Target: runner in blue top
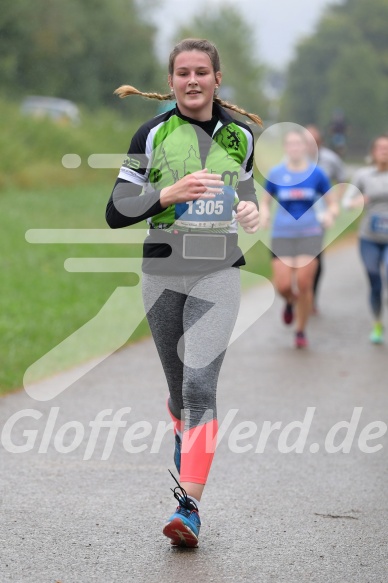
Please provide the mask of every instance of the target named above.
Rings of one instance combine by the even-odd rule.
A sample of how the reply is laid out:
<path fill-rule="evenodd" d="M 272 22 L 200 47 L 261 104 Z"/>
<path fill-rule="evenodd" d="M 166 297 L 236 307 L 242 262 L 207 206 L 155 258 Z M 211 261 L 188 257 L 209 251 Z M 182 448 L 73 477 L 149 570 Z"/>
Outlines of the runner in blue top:
<path fill-rule="evenodd" d="M 296 327 L 295 344 L 299 349 L 307 346 L 305 330 L 312 307 L 314 277 L 317 267 L 317 255 L 321 252 L 323 236 L 323 225 L 330 223 L 337 210 L 335 201 L 329 192 L 330 184 L 326 175 L 321 169 L 310 162 L 307 153 L 307 145 L 305 136 L 297 131 L 290 131 L 285 137 L 286 161 L 272 169 L 264 186 L 266 191 L 261 202 L 262 226 L 268 225 L 270 220 L 270 206 L 273 198 L 279 203 L 273 221 L 271 247 L 273 258 L 273 268 L 274 284 L 277 290 L 287 302 L 282 316 L 285 323 L 290 325 L 293 320 L 293 307 L 296 306 Z M 326 210 L 318 216 L 313 204 L 325 193 Z"/>

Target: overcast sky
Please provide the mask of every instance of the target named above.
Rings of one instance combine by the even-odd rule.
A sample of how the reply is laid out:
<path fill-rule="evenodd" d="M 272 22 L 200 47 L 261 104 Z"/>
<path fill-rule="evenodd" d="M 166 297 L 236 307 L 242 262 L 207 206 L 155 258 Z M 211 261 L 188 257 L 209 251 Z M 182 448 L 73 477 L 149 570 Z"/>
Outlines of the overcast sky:
<path fill-rule="evenodd" d="M 239 9 L 248 22 L 255 25 L 257 48 L 261 61 L 277 68 L 283 68 L 292 58 L 294 48 L 299 39 L 312 33 L 325 7 L 334 3 L 338 3 L 339 0 L 234 0 L 231 4 Z M 163 7 L 156 14 L 159 27 L 159 40 L 162 56 L 167 56 L 171 47 L 171 36 L 178 25 L 188 23 L 193 15 L 201 13 L 205 7 L 222 5 L 226 0 L 162 0 Z"/>

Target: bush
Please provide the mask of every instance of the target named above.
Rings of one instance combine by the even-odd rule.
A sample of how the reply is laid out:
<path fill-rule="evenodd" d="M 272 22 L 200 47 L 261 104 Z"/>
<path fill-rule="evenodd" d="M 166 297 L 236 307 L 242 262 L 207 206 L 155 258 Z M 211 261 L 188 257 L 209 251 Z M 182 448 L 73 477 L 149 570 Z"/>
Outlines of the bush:
<path fill-rule="evenodd" d="M 20 110 L 20 105 L 0 98 L 0 106 L 2 113 L 2 119 L 0 137 L 0 153 L 2 162 L 0 168 L 0 190 L 14 186 L 24 189 L 45 189 L 57 185 L 64 185 L 93 183 L 101 179 L 102 173 L 106 177 L 117 175 L 117 169 L 99 170 L 91 169 L 88 165 L 88 157 L 94 153 L 112 153 L 125 154 L 129 146 L 130 138 L 141 122 L 133 119 L 129 122 L 122 116 L 108 109 L 100 109 L 92 114 L 81 109 L 81 122 L 79 126 L 61 125 L 47 118 L 39 119 L 23 115 Z M 82 164 L 76 169 L 63 168 L 62 157 L 69 153 L 79 154 Z"/>

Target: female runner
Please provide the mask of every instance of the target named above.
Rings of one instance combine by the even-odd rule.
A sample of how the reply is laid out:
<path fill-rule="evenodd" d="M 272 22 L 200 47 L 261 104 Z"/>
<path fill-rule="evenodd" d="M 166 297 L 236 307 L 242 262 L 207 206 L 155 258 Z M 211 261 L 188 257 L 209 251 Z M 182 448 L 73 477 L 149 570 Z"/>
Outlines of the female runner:
<path fill-rule="evenodd" d="M 247 116 L 256 123 L 261 123 L 260 118 L 220 99 L 216 94 L 222 79 L 219 55 L 215 46 L 207 40 L 185 39 L 175 46 L 169 57 L 168 82 L 171 94 L 143 93 L 130 86 L 122 86 L 115 91 L 121 97 L 137 94 L 160 100 L 176 99 L 176 107 L 146 122 L 135 134 L 107 205 L 106 218 L 111 228 L 125 227 L 147 219 L 149 227 L 143 254 L 143 298 L 148 320 L 169 387 L 168 410 L 175 427 L 175 463 L 180 476 L 180 484 L 173 491 L 179 505 L 164 527 L 163 532 L 175 545 L 197 546 L 200 527 L 199 504 L 214 456 L 217 431 L 216 390 L 220 369 L 239 308 L 240 292 L 240 276 L 238 267 L 246 263 L 236 242 L 238 222 L 248 234 L 258 230 L 259 214 L 252 173 L 253 159 L 253 134 L 247 125 L 231 117 L 225 108 Z"/>
<path fill-rule="evenodd" d="M 388 282 L 388 136 L 384 135 L 375 139 L 371 151 L 373 166 L 359 169 L 352 180 L 352 185 L 346 190 L 343 200 L 343 206 L 348 209 L 364 206 L 364 211 L 360 226 L 359 237 L 360 251 L 370 286 L 370 305 L 374 320 L 370 337 L 370 341 L 375 344 L 382 344 L 384 340 L 383 335 L 382 310 L 383 282 L 381 273 L 383 268 L 385 272 L 385 278 Z"/>
<path fill-rule="evenodd" d="M 308 346 L 305 330 L 312 309 L 314 280 L 317 267 L 317 255 L 321 252 L 324 226 L 330 226 L 337 213 L 337 205 L 329 191 L 331 187 L 328 179 L 324 172 L 308 159 L 306 136 L 302 133 L 294 130 L 286 134 L 284 143 L 286 156 L 286 161 L 272 169 L 264 187 L 266 192 L 260 202 L 263 227 L 268 225 L 270 218 L 270 206 L 273 199 L 277 200 L 279 204 L 274 218 L 271 243 L 273 272 L 275 288 L 286 301 L 283 317 L 285 324 L 292 324 L 296 307 L 296 321 L 295 344 L 298 349 Z M 318 219 L 313 204 L 325 193 L 326 210 Z"/>

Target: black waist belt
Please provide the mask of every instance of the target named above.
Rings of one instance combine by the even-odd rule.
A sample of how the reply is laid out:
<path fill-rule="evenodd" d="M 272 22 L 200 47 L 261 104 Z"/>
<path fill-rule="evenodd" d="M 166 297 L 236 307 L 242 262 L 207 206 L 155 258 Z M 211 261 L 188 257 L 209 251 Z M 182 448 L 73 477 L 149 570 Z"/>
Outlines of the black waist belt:
<path fill-rule="evenodd" d="M 226 259 L 229 251 L 237 245 L 237 234 L 203 233 L 187 233 L 179 231 L 170 232 L 166 232 L 160 229 L 154 229 L 150 233 L 145 242 L 145 255 L 149 257 L 155 255 L 152 251 L 153 246 L 156 252 L 158 247 L 160 251 L 160 245 L 171 247 L 173 254 L 188 260 L 201 260 L 222 261 Z M 170 255 L 171 251 L 166 254 L 162 253 L 166 257 Z"/>

